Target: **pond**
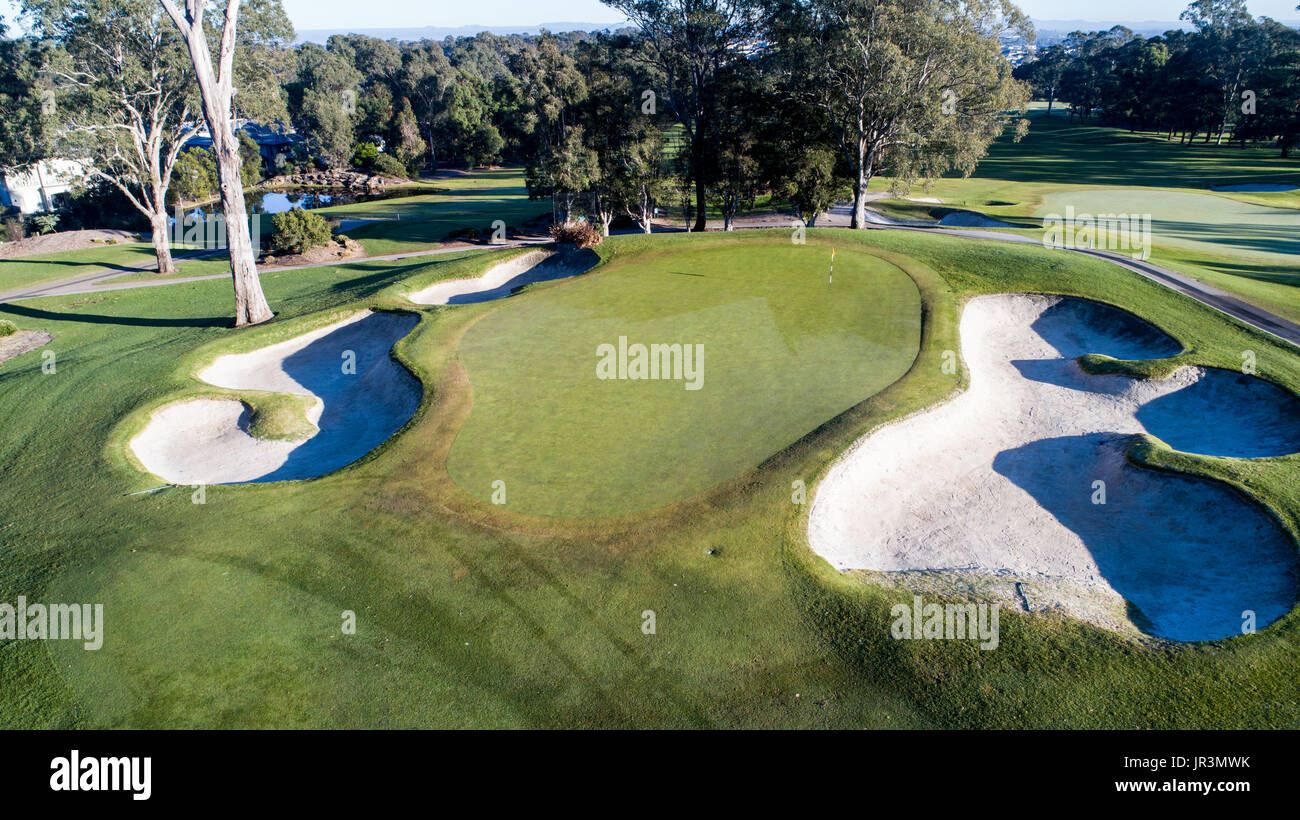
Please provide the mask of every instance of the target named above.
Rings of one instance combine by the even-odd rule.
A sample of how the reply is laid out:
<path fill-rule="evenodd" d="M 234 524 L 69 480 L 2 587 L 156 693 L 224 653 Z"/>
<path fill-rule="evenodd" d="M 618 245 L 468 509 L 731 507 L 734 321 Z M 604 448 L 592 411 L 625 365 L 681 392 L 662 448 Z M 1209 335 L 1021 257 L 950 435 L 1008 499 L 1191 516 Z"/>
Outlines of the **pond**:
<path fill-rule="evenodd" d="M 316 188 L 311 189 L 291 188 L 248 191 L 245 196 L 246 210 L 251 214 L 274 214 L 296 209 L 314 209 L 332 206 L 431 194 L 432 189 L 426 188 L 392 190 L 375 194 L 362 193 L 346 189 L 334 189 Z M 189 209 L 186 213 L 207 215 L 220 212 L 219 200 Z"/>

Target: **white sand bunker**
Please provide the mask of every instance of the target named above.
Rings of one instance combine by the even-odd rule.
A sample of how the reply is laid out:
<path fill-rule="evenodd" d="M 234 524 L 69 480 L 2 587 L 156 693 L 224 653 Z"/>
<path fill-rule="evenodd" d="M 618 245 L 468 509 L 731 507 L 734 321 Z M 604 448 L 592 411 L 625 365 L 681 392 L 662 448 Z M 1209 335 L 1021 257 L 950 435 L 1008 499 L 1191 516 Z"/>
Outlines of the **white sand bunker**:
<path fill-rule="evenodd" d="M 493 266 L 481 276 L 441 282 L 409 295 L 411 302 L 424 305 L 447 305 L 475 303 L 507 297 L 515 290 L 529 284 L 566 278 L 585 272 L 597 261 L 596 255 L 591 251 L 560 253 L 542 250 L 534 250 Z"/>
<path fill-rule="evenodd" d="M 419 319 L 413 315 L 364 311 L 343 321 L 250 353 L 222 356 L 198 376 L 216 386 L 239 390 L 271 391 L 315 398 L 306 416 L 319 430 L 308 438 L 288 441 L 260 439 L 249 434 L 249 408 L 233 399 L 201 399 L 178 402 L 155 411 L 148 426 L 129 445 L 147 470 L 175 484 L 214 484 L 311 478 L 336 470 L 365 455 L 388 438 L 408 420 L 420 404 L 420 382 L 389 355 L 393 345 L 412 330 Z"/>
<path fill-rule="evenodd" d="M 1184 449 L 1228 456 L 1272 455 L 1300 450 L 1296 397 L 1262 381 L 1189 366 L 1160 382 L 1085 373 L 1074 359 L 1087 352 L 1127 359 L 1164 357 L 1179 351 L 1176 342 L 1128 313 L 1083 300 L 1023 295 L 977 297 L 966 306 L 961 323 L 962 352 L 970 373 L 970 388 L 953 400 L 867 434 L 832 467 L 816 492 L 808 526 L 811 548 L 841 570 L 857 568 L 892 573 L 881 580 L 905 582 L 908 571 L 930 571 L 912 578 L 944 581 L 1031 610 L 1054 609 L 1107 628 L 1185 641 L 1210 640 L 1241 633 L 1243 610 L 1254 610 L 1259 628 L 1277 619 L 1295 604 L 1300 583 L 1296 548 L 1289 537 L 1264 510 L 1223 484 L 1136 467 L 1123 457 L 1132 434 L 1148 432 Z M 1096 499 L 1104 481 L 1105 504 Z"/>
<path fill-rule="evenodd" d="M 1300 187 L 1292 183 L 1257 183 L 1255 184 L 1246 184 L 1213 186 L 1210 190 L 1225 192 L 1282 192 L 1295 190 Z"/>

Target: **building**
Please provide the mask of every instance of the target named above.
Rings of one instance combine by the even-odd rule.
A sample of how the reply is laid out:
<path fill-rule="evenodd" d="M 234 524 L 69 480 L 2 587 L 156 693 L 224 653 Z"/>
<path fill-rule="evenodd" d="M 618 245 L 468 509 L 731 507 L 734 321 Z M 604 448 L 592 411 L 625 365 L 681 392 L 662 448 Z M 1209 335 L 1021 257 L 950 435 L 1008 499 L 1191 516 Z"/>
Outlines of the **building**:
<path fill-rule="evenodd" d="M 236 138 L 242 132 L 247 134 L 259 146 L 259 150 L 264 160 L 273 161 L 280 154 L 287 154 L 300 139 L 293 130 L 282 130 L 247 120 L 234 120 Z M 206 124 L 196 128 L 186 143 L 186 147 L 195 147 L 211 149 L 212 141 Z"/>
<path fill-rule="evenodd" d="M 16 209 L 25 215 L 65 209 L 70 205 L 70 191 L 83 180 L 86 172 L 84 164 L 75 160 L 49 159 L 16 169 L 4 171 L 0 179 L 0 204 L 6 209 Z"/>

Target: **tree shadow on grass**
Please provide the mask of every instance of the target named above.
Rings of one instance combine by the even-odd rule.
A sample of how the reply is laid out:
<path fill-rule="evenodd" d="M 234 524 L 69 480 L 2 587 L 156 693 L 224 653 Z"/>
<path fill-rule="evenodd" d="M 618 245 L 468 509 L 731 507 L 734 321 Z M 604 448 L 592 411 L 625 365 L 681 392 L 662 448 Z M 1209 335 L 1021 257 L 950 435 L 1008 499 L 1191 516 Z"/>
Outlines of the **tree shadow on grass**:
<path fill-rule="evenodd" d="M 96 324 L 111 324 L 134 327 L 213 328 L 230 328 L 234 326 L 234 320 L 231 316 L 204 318 L 152 318 L 79 313 L 74 311 L 58 312 L 9 303 L 0 304 L 0 313 L 40 320 L 81 322 Z"/>

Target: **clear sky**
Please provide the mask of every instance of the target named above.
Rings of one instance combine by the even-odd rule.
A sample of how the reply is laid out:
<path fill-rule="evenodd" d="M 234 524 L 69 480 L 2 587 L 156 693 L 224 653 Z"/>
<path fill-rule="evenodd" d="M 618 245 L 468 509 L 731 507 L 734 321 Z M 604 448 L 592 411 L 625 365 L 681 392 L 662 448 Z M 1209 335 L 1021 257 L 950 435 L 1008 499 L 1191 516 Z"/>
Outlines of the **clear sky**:
<path fill-rule="evenodd" d="M 296 28 L 383 27 L 454 27 L 473 25 L 529 26 L 544 22 L 622 23 L 625 17 L 597 0 L 283 0 L 286 9 Z"/>
<path fill-rule="evenodd" d="M 619 23 L 623 16 L 596 0 L 284 0 L 284 4 L 296 28 L 375 28 L 472 25 L 529 26 L 544 22 Z M 1147 20 L 1175 21 L 1187 5 L 1186 0 L 1090 0 L 1086 4 L 1068 0 L 1018 0 L 1018 5 L 1033 18 L 1123 22 Z M 1254 16 L 1265 15 L 1279 19 L 1300 19 L 1300 12 L 1295 9 L 1300 0 L 1248 0 L 1248 7 Z M 12 21 L 17 4 L 11 0 L 0 0 L 0 14 Z"/>
<path fill-rule="evenodd" d="M 1017 5 L 1031 17 L 1037 19 L 1087 20 L 1106 21 L 1176 21 L 1181 13 L 1189 4 L 1189 0 L 1090 0 L 1086 3 L 1068 2 L 1064 0 L 1016 0 Z M 1300 12 L 1295 11 L 1300 0 L 1247 0 L 1247 7 L 1253 16 L 1267 16 L 1276 19 L 1288 20 L 1300 18 Z"/>

